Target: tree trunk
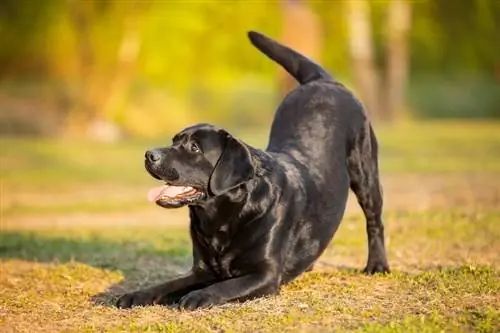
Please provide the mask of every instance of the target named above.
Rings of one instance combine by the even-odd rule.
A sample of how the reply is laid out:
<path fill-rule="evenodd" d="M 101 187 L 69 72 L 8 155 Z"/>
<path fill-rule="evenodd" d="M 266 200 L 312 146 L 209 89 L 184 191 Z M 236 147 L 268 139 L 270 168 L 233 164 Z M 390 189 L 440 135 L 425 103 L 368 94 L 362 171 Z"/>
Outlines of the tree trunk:
<path fill-rule="evenodd" d="M 392 0 L 388 6 L 387 44 L 386 89 L 384 111 L 381 115 L 384 120 L 393 120 L 397 113 L 403 110 L 405 105 L 405 92 L 407 84 L 409 52 L 408 47 L 408 36 L 411 25 L 411 2 L 404 0 Z"/>
<path fill-rule="evenodd" d="M 348 9 L 349 35 L 349 46 L 354 72 L 354 84 L 368 113 L 375 117 L 379 117 L 379 108 L 378 87 L 379 83 L 373 57 L 373 47 L 371 26 L 370 13 L 370 3 L 366 0 L 354 0 L 346 2 Z"/>
<path fill-rule="evenodd" d="M 139 33 L 137 12 L 126 16 L 124 20 L 123 35 L 117 54 L 117 59 L 113 75 L 108 79 L 109 83 L 106 89 L 101 90 L 105 93 L 99 98 L 100 104 L 100 111 L 93 121 L 88 131 L 88 135 L 93 139 L 100 141 L 117 141 L 122 138 L 122 131 L 116 123 L 116 119 L 120 118 L 126 110 L 126 105 L 131 84 L 135 73 L 136 65 L 141 45 L 141 38 Z"/>
<path fill-rule="evenodd" d="M 141 44 L 141 39 L 139 26 L 142 13 L 149 7 L 148 3 L 141 3 L 137 1 L 131 1 L 127 3 L 127 9 L 124 14 L 115 17 L 116 21 L 120 20 L 123 26 L 123 36 L 120 44 L 116 51 L 116 61 L 112 70 L 105 71 L 99 67 L 95 59 L 95 51 L 92 46 L 89 28 L 96 13 L 95 2 L 70 0 L 71 17 L 78 43 L 78 53 L 80 57 L 80 95 L 73 108 L 67 117 L 66 134 L 90 137 L 99 140 L 116 140 L 120 136 L 118 127 L 110 121 L 119 117 L 124 105 L 133 78 Z"/>
<path fill-rule="evenodd" d="M 300 0 L 285 0 L 283 4 L 283 20 L 282 43 L 315 61 L 319 61 L 320 56 L 322 52 L 322 47 L 323 37 L 319 19 L 315 13 L 310 9 L 304 1 Z M 282 69 L 279 73 L 280 90 L 281 94 L 285 95 L 291 90 L 297 86 L 297 81 Z"/>
<path fill-rule="evenodd" d="M 93 2 L 80 2 L 76 0 L 68 0 L 69 6 L 69 16 L 76 36 L 79 70 L 78 74 L 77 95 L 72 104 L 66 116 L 64 128 L 62 130 L 65 136 L 71 136 L 75 135 L 80 136 L 84 134 L 95 112 L 95 108 L 92 104 L 91 90 L 92 84 L 93 69 L 95 64 L 95 54 L 90 38 L 90 18 L 95 9 Z"/>

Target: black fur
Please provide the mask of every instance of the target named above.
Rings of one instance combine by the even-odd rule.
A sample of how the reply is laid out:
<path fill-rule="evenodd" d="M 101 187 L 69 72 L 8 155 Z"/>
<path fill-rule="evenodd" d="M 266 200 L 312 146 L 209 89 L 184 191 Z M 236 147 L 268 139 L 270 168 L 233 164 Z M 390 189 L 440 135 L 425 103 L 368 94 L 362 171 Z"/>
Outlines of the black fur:
<path fill-rule="evenodd" d="M 366 217 L 368 242 L 368 260 L 364 271 L 369 274 L 389 272 L 384 243 L 384 232 L 382 218 L 382 191 L 379 179 L 377 160 L 377 142 L 363 107 L 353 94 L 324 71 L 321 67 L 294 51 L 256 32 L 249 32 L 250 41 L 261 51 L 283 67 L 302 84 L 287 95 L 277 110 L 271 129 L 269 145 L 265 151 L 256 149 L 238 140 L 224 130 L 205 124 L 196 125 L 185 129 L 174 137 L 172 146 L 148 152 L 146 168 L 154 177 L 173 185 L 191 186 L 199 190 L 199 197 L 188 202 L 179 201 L 166 206 L 173 207 L 189 205 L 191 234 L 193 246 L 193 267 L 186 275 L 155 287 L 125 295 L 116 304 L 122 308 L 152 304 L 178 304 L 181 308 L 192 309 L 277 294 L 281 286 L 309 270 L 331 241 L 344 214 L 349 188 L 354 191 Z"/>

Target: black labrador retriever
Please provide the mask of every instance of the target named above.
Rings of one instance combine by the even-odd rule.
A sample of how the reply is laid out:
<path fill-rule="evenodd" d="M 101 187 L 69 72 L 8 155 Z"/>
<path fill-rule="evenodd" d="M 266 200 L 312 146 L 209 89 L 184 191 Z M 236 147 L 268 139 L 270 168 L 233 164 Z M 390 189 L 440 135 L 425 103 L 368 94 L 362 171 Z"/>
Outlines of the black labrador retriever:
<path fill-rule="evenodd" d="M 145 166 L 150 175 L 165 183 L 149 192 L 150 200 L 165 208 L 175 208 L 188 205 L 190 214 L 190 231 L 193 247 L 193 264 L 189 273 L 160 285 L 123 295 L 116 304 L 121 308 L 154 304 L 177 305 L 183 309 L 194 309 L 277 294 L 281 286 L 310 269 L 332 239 L 344 214 L 349 188 L 353 190 L 365 215 L 368 240 L 368 260 L 364 272 L 369 274 L 389 272 L 384 242 L 384 231 L 382 217 L 382 189 L 379 180 L 377 142 L 362 104 L 343 86 L 318 65 L 297 52 L 256 32 L 248 32 L 249 38 L 253 45 L 289 72 L 301 84 L 286 96 L 277 111 L 271 128 L 269 145 L 265 151 L 251 147 L 224 130 L 208 124 L 199 124 L 185 129 L 175 136 L 172 146 L 146 151 Z"/>

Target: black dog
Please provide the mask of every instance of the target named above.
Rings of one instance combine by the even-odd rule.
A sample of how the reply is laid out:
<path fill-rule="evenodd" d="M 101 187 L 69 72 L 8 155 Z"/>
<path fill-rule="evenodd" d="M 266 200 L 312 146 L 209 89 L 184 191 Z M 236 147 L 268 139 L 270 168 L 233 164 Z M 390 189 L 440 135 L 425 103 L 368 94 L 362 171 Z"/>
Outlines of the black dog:
<path fill-rule="evenodd" d="M 249 37 L 254 46 L 287 70 L 301 85 L 287 95 L 277 111 L 271 130 L 268 148 L 264 151 L 249 146 L 222 129 L 206 124 L 196 125 L 185 129 L 174 137 L 172 146 L 146 151 L 145 167 L 150 174 L 166 184 L 150 191 L 150 199 L 166 209 L 188 205 L 190 213 L 190 229 L 193 246 L 193 263 L 191 271 L 184 276 L 154 287 L 121 296 L 116 306 L 123 308 L 140 305 L 159 304 L 177 304 L 185 310 L 277 294 L 281 286 L 309 269 L 326 248 L 336 231 L 344 214 L 349 188 L 354 191 L 366 217 L 368 241 L 368 259 L 364 273 L 389 272 L 384 243 L 384 231 L 382 219 L 382 192 L 378 171 L 377 142 L 362 105 L 351 93 L 316 64 L 300 54 L 256 32 L 249 32 Z"/>

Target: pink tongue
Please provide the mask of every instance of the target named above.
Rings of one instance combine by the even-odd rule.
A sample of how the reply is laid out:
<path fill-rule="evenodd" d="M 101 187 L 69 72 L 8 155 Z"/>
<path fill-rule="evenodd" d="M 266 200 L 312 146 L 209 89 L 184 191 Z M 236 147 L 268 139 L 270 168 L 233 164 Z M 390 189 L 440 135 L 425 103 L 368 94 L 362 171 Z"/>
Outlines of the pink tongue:
<path fill-rule="evenodd" d="M 150 189 L 147 196 L 149 201 L 156 201 L 162 196 L 174 197 L 184 192 L 188 189 L 184 188 L 186 187 L 176 186 L 163 185 Z"/>
<path fill-rule="evenodd" d="M 167 187 L 164 185 L 162 186 L 155 187 L 149 190 L 148 193 L 147 198 L 148 196 L 148 200 L 152 202 L 157 200 L 157 199 L 162 193 L 162 191 Z"/>

